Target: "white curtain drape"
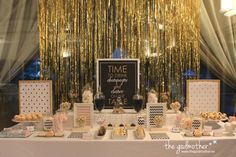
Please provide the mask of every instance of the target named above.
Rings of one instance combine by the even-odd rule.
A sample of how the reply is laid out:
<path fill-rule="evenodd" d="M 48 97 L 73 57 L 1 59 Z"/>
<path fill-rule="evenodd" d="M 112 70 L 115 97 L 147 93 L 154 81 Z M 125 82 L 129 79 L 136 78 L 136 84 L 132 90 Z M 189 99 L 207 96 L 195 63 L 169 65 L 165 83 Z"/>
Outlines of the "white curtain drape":
<path fill-rule="evenodd" d="M 38 34 L 37 16 L 37 12 L 38 0 L 0 0 L 0 85 L 6 83 L 11 80 L 22 67 L 35 55 L 38 50 L 38 41 L 39 43 Z"/>
<path fill-rule="evenodd" d="M 200 19 L 201 23 L 200 27 L 201 35 L 201 58 L 215 73 L 219 78 L 232 87 L 236 88 L 236 52 L 235 48 L 236 34 L 236 16 L 228 17 L 224 16 L 220 11 L 220 0 L 203 0 L 201 7 L 201 12 Z"/>

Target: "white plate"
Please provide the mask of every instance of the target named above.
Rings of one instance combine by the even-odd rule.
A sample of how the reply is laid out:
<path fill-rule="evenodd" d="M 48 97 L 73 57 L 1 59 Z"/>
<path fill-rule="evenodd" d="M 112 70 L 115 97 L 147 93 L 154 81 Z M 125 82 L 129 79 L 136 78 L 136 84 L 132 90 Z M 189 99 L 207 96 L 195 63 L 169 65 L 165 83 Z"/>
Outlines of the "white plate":
<path fill-rule="evenodd" d="M 27 120 L 21 121 L 14 119 L 12 119 L 13 122 L 20 123 L 30 123 L 28 122 L 36 123 L 42 121 L 40 120 Z"/>

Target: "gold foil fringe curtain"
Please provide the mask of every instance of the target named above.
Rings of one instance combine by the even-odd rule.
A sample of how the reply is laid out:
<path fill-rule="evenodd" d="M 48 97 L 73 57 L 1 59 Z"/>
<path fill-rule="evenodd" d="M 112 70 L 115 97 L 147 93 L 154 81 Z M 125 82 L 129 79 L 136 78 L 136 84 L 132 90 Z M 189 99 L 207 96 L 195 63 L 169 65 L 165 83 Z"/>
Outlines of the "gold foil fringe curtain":
<path fill-rule="evenodd" d="M 120 54 L 120 58 L 139 58 L 141 62 L 141 90 L 143 94 L 150 88 L 156 89 L 159 93 L 164 92 L 169 93 L 173 100 L 179 100 L 184 98 L 185 80 L 190 77 L 196 79 L 199 75 L 199 65 L 200 61 L 199 52 L 199 22 L 200 0 L 39 0 L 39 21 L 40 43 L 41 73 L 41 79 L 54 79 L 55 85 L 56 104 L 68 99 L 68 93 L 72 91 L 80 95 L 85 84 L 90 83 L 95 89 L 96 69 L 96 58 L 112 58 Z"/>

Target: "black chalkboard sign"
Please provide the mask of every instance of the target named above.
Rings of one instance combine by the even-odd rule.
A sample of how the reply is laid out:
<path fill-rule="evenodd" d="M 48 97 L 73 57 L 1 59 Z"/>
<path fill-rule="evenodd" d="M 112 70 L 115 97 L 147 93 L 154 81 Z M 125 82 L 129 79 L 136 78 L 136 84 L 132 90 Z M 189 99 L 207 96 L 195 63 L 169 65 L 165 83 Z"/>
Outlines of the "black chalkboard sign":
<path fill-rule="evenodd" d="M 117 97 L 120 97 L 123 103 L 123 108 L 132 108 L 132 98 L 135 93 L 139 87 L 139 60 L 137 59 L 98 59 L 97 64 L 97 89 L 100 85 L 102 91 L 106 98 L 105 107 L 109 109 L 113 108 L 116 103 L 117 99 Z"/>

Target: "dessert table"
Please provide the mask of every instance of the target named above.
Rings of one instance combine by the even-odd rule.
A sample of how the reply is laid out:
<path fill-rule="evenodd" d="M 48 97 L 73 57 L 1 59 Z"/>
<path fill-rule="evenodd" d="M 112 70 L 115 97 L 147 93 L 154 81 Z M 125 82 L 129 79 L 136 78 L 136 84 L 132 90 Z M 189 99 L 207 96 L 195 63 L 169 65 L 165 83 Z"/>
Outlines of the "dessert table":
<path fill-rule="evenodd" d="M 110 137 L 110 130 L 108 130 L 105 136 L 102 140 L 87 140 L 66 138 L 70 135 L 69 131 L 66 132 L 64 137 L 60 138 L 56 137 L 49 138 L 43 137 L 36 137 L 36 133 L 27 138 L 4 138 L 0 139 L 0 157 L 43 157 L 61 157 L 65 156 L 76 157 L 121 157 L 142 157 L 146 156 L 151 157 L 156 157 L 158 156 L 167 157 L 179 155 L 182 156 L 196 156 L 207 157 L 212 156 L 216 157 L 229 156 L 235 156 L 236 150 L 236 137 L 199 137 L 201 138 L 193 137 L 185 137 L 180 134 L 169 132 L 166 134 L 171 138 L 168 140 L 152 140 L 149 135 L 148 131 L 146 131 L 146 136 L 144 140 L 136 140 L 133 133 L 133 129 L 128 131 L 128 138 L 125 140 L 112 140 Z M 93 133 L 95 129 L 91 131 Z"/>
<path fill-rule="evenodd" d="M 215 137 L 211 136 L 193 137 L 185 137 L 183 132 L 179 133 L 174 133 L 170 131 L 154 131 L 145 130 L 145 137 L 142 141 L 135 138 L 134 129 L 128 129 L 128 135 L 126 139 L 119 140 L 111 138 L 111 130 L 107 129 L 105 136 L 101 139 L 94 138 L 94 135 L 98 128 L 98 125 L 94 124 L 94 127 L 89 130 L 91 137 L 87 139 L 73 138 L 68 138 L 71 133 L 71 129 L 66 129 L 64 137 L 37 137 L 38 132 L 34 132 L 29 138 L 0 138 L 0 157 L 51 157 L 66 157 L 64 156 L 73 157 L 117 157 L 158 157 L 158 156 L 165 157 L 177 156 L 190 157 L 188 156 L 197 157 L 211 157 L 209 156 L 218 157 L 228 157 L 235 156 L 236 150 L 236 136 L 229 136 Z M 109 114 L 109 111 L 105 111 L 106 119 L 109 119 L 109 122 L 118 123 L 125 121 L 132 122 L 134 116 L 131 110 L 128 114 L 119 115 Z M 149 133 L 166 133 L 169 139 L 152 139 Z M 174 113 L 167 113 L 167 123 L 169 130 L 170 130 L 174 123 L 173 122 L 175 115 Z M 73 124 L 72 125 L 73 114 L 69 112 L 69 123 L 65 124 L 67 128 L 71 128 Z M 96 111 L 94 114 L 94 123 L 99 115 Z M 219 125 L 225 125 L 222 121 Z"/>

